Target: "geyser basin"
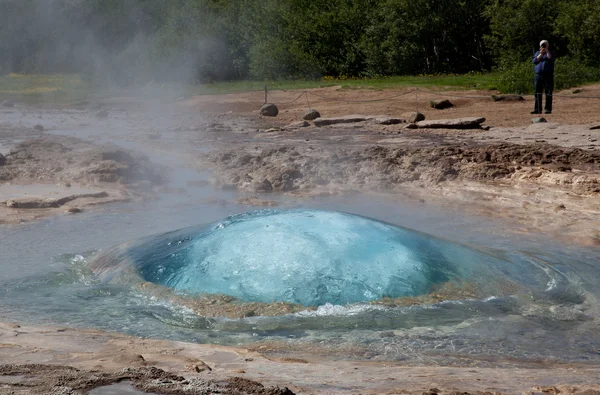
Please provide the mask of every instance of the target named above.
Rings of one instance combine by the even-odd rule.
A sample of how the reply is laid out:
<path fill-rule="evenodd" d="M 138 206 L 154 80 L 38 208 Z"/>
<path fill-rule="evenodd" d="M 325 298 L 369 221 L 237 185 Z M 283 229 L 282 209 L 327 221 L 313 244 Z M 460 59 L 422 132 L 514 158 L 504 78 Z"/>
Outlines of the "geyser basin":
<path fill-rule="evenodd" d="M 493 257 L 459 245 L 434 238 L 386 223 L 355 215 L 331 211 L 299 210 L 284 211 L 264 210 L 230 217 L 223 221 L 203 228 L 192 228 L 157 236 L 106 254 L 93 264 L 96 272 L 108 279 L 131 280 L 131 268 L 141 281 L 151 282 L 188 294 L 225 294 L 248 302 L 289 302 L 313 307 L 327 303 L 344 304 L 427 294 L 442 284 L 471 281 L 482 268 L 489 268 Z"/>

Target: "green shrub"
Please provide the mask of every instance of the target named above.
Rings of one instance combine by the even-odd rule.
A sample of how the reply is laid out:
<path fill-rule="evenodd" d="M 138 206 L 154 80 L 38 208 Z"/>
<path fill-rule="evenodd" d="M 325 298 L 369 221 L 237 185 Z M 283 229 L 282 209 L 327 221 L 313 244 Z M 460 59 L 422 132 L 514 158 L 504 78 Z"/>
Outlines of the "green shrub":
<path fill-rule="evenodd" d="M 600 81 L 600 69 L 584 65 L 581 62 L 574 59 L 562 58 L 557 58 L 555 65 L 555 90 L 560 90 L 575 87 L 587 83 Z M 498 86 L 498 90 L 503 93 L 526 94 L 533 94 L 533 83 L 534 77 L 532 61 L 526 61 L 509 67 L 502 71 Z"/>
<path fill-rule="evenodd" d="M 534 75 L 532 62 L 523 62 L 514 65 L 503 70 L 501 70 L 501 74 L 497 89 L 502 93 L 527 94 L 533 94 L 533 79 Z"/>

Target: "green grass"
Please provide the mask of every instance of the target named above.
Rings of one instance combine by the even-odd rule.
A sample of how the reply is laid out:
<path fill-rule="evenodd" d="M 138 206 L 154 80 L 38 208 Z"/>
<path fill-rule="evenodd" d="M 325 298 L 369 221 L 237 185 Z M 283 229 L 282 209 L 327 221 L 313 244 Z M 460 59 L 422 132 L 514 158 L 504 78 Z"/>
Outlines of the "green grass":
<path fill-rule="evenodd" d="M 77 75 L 66 75 L 58 74 L 54 75 L 26 74 L 11 74 L 0 76 L 0 99 L 11 99 L 29 102 L 50 101 L 68 101 L 77 100 L 86 97 L 89 91 L 88 85 Z"/>
<path fill-rule="evenodd" d="M 305 89 L 334 86 L 341 86 L 346 89 L 374 89 L 379 90 L 412 87 L 420 87 L 434 89 L 495 89 L 500 75 L 496 73 L 480 73 L 476 74 L 454 75 L 412 76 L 401 76 L 377 78 L 353 79 L 335 79 L 328 76 L 318 80 L 257 81 L 220 82 L 187 87 L 186 93 L 190 95 L 195 94 L 210 94 L 243 92 L 263 90 L 265 85 L 271 90 L 282 90 Z"/>

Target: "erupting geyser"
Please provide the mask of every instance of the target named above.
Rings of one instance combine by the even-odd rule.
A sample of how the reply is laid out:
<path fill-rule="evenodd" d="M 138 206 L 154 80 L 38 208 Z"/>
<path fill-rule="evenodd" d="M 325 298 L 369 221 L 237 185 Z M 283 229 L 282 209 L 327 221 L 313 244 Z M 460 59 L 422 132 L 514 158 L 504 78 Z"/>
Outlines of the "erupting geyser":
<path fill-rule="evenodd" d="M 151 282 L 185 293 L 226 294 L 245 301 L 276 302 L 290 302 L 310 306 L 328 303 L 341 304 L 369 301 L 389 297 L 415 296 L 429 293 L 435 285 L 455 280 L 463 280 L 471 274 L 471 263 L 486 259 L 486 255 L 459 245 L 437 239 L 386 223 L 355 215 L 337 212 L 309 210 L 267 210 L 232 216 L 219 223 L 200 228 L 191 228 L 156 236 L 106 253 L 93 263 L 94 271 L 107 280 L 130 281 L 132 272 L 141 281 Z"/>

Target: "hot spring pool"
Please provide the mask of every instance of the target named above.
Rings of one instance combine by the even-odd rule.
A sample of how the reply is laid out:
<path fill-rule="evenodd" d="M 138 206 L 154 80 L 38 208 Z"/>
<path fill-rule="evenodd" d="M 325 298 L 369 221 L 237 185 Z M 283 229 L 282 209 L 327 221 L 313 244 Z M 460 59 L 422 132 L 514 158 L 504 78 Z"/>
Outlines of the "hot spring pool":
<path fill-rule="evenodd" d="M 4 280 L 0 311 L 3 316 L 26 322 L 56 323 L 121 331 L 142 336 L 231 345 L 267 344 L 278 349 L 309 350 L 335 357 L 404 361 L 415 363 L 493 364 L 495 359 L 514 358 L 521 360 L 599 361 L 600 339 L 596 281 L 600 278 L 596 251 L 572 252 L 547 246 L 537 252 L 477 245 L 468 246 L 356 214 L 321 209 L 261 210 L 226 216 L 226 210 L 212 212 L 215 222 L 144 237 L 107 249 L 52 255 L 50 267 L 22 273 L 14 271 Z M 85 228 L 93 235 L 103 233 L 119 215 L 103 214 L 80 218 L 84 227 L 69 233 L 78 246 Z M 4 251 L 14 267 L 28 268 L 14 260 L 17 248 Z M 75 224 L 68 219 L 48 224 L 53 230 Z M 36 250 L 30 263 L 44 259 L 44 251 Z M 166 213 L 163 228 L 173 228 Z M 134 220 L 138 229 L 145 226 Z"/>

